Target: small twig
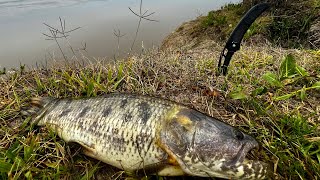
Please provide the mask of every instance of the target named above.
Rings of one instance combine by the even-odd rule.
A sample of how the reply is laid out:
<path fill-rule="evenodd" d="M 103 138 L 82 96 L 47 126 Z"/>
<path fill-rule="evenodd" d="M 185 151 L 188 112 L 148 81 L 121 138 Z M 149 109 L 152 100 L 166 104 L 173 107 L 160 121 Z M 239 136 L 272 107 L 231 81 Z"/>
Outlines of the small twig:
<path fill-rule="evenodd" d="M 138 17 L 139 17 L 139 21 L 137 26 L 135 36 L 131 46 L 130 51 L 131 52 L 136 41 L 140 27 L 142 19 L 149 21 L 158 22 L 159 22 L 159 21 L 148 18 L 146 18 L 154 14 L 155 12 L 148 13 L 148 10 L 146 10 L 143 14 L 142 11 L 142 5 L 143 1 L 141 0 L 140 1 L 140 3 L 139 14 L 135 12 L 129 7 L 129 9 L 132 13 Z"/>
<path fill-rule="evenodd" d="M 85 41 L 83 45 L 81 42 L 82 48 L 79 49 L 82 50 L 86 52 L 87 52 L 87 45 Z"/>
<path fill-rule="evenodd" d="M 54 40 L 58 46 L 60 51 L 63 56 L 63 57 L 67 62 L 67 57 L 63 51 L 58 41 L 58 39 L 64 38 L 67 42 L 74 56 L 76 57 L 76 56 L 75 52 L 68 39 L 68 38 L 70 35 L 70 33 L 81 28 L 82 27 L 79 27 L 66 31 L 66 24 L 65 20 L 60 17 L 59 16 L 60 27 L 60 31 L 58 28 L 54 28 L 54 27 L 47 24 L 48 23 L 43 23 L 48 29 L 51 35 L 45 33 L 41 33 L 48 38 L 45 39 L 48 40 Z"/>
<path fill-rule="evenodd" d="M 117 45 L 118 57 L 120 53 L 119 50 L 120 52 L 120 38 L 124 36 L 125 36 L 125 34 L 121 34 L 120 30 L 118 28 L 117 31 L 114 29 L 114 34 L 117 38 Z"/>
<path fill-rule="evenodd" d="M 144 11 L 146 12 L 144 13 L 141 15 L 140 15 L 136 13 L 129 7 L 129 9 L 132 13 L 140 18 L 150 21 L 160 22 L 157 20 L 155 20 L 147 18 L 145 17 L 148 17 L 154 14 L 156 13 L 154 12 L 153 12 L 149 14 L 145 15 L 148 11 L 149 10 Z"/>
<path fill-rule="evenodd" d="M 54 40 L 54 38 L 60 39 L 58 38 L 64 38 L 64 36 L 54 36 L 56 37 L 52 36 L 48 35 L 49 34 L 42 33 L 43 35 L 48 37 L 50 39 L 45 39 L 48 40 Z M 68 34 L 68 36 L 69 36 L 69 35 Z"/>

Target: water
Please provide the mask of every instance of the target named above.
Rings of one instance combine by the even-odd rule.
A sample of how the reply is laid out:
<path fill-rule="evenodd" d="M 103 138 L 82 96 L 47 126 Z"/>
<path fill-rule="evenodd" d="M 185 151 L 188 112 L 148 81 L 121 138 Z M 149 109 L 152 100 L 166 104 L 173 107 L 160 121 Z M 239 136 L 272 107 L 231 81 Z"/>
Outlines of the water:
<path fill-rule="evenodd" d="M 117 55 L 121 55 L 128 53 L 134 38 L 137 25 L 139 19 L 127 8 L 130 7 L 138 13 L 140 0 L 45 0 L 0 0 L 0 68 L 5 67 L 9 68 L 18 67 L 20 63 L 29 65 L 33 65 L 37 62 L 50 61 L 52 58 L 61 60 L 62 56 L 55 41 L 47 40 L 43 33 L 50 34 L 50 30 L 42 23 L 45 23 L 56 28 L 60 27 L 59 16 L 66 21 L 66 30 L 70 30 L 77 27 L 82 27 L 71 33 L 68 39 L 70 44 L 78 55 L 82 54 L 89 57 L 102 57 L 111 58 Z M 183 22 L 193 19 L 200 15 L 206 15 L 208 11 L 219 8 L 227 3 L 236 3 L 240 0 L 177 0 L 173 1 L 167 0 L 145 0 L 143 3 L 143 10 L 156 13 L 149 17 L 160 22 L 142 21 L 141 28 L 135 45 L 133 51 L 137 52 L 141 51 L 142 47 L 147 48 L 159 46 L 164 37 L 167 35 Z M 70 58 L 72 54 L 68 42 L 59 39 L 58 41 L 62 48 L 64 53 Z M 114 34 L 114 30 L 119 31 L 125 35 L 120 38 L 119 49 L 118 48 L 118 39 Z M 86 51 L 81 50 L 85 45 Z"/>

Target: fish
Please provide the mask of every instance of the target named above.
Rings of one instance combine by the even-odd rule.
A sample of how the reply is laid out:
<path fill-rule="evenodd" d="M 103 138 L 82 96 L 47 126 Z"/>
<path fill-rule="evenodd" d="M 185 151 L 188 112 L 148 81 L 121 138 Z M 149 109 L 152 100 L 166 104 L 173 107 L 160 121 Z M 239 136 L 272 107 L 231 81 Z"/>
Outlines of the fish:
<path fill-rule="evenodd" d="M 265 179 L 270 177 L 270 169 L 268 164 L 263 162 L 246 158 L 248 152 L 259 146 L 255 139 L 236 128 L 208 115 L 179 103 L 164 99 L 150 96 L 120 93 L 112 93 L 106 95 L 88 98 L 70 99 L 61 99 L 49 97 L 31 98 L 29 108 L 21 114 L 32 116 L 32 122 L 39 126 L 46 126 L 51 129 L 62 139 L 67 142 L 74 142 L 80 144 L 83 148 L 83 154 L 128 172 L 137 174 L 142 172 L 146 174 L 165 176 L 185 176 L 216 177 L 228 179 Z"/>

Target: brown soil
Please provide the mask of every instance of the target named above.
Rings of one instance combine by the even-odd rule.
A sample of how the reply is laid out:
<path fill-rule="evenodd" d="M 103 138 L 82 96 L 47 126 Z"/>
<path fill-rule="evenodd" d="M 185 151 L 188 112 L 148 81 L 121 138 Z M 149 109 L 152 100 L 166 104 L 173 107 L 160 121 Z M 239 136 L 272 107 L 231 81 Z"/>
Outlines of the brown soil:
<path fill-rule="evenodd" d="M 203 20 L 205 17 L 201 16 L 203 17 L 198 17 L 197 19 L 189 21 L 184 23 L 175 30 L 164 39 L 161 46 L 161 50 L 177 50 L 181 51 L 193 49 L 199 49 L 203 48 L 208 49 L 212 47 L 212 48 L 219 47 L 218 43 L 217 38 L 214 39 L 212 35 L 211 37 L 209 32 L 210 30 L 211 29 L 202 27 L 201 24 Z"/>

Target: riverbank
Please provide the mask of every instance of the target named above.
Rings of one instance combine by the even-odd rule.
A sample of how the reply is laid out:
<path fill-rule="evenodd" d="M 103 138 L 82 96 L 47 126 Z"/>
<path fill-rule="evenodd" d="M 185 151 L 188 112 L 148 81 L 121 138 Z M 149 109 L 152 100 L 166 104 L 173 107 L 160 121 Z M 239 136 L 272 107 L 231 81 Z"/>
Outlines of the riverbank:
<path fill-rule="evenodd" d="M 0 80 L 0 137 L 1 141 L 0 157 L 1 179 L 30 177 L 35 178 L 52 177 L 72 179 L 89 178 L 97 178 L 112 179 L 118 177 L 132 177 L 124 172 L 115 170 L 104 164 L 82 155 L 78 146 L 68 145 L 44 127 L 38 128 L 28 124 L 29 119 L 24 119 L 19 116 L 18 112 L 20 108 L 27 105 L 27 99 L 31 97 L 43 96 L 62 97 L 88 97 L 101 95 L 113 92 L 125 92 L 151 95 L 168 99 L 185 104 L 202 112 L 219 118 L 226 122 L 236 126 L 255 137 L 260 143 L 261 149 L 250 154 L 252 158 L 262 160 L 274 165 L 274 171 L 276 179 L 294 179 L 300 177 L 307 179 L 315 179 L 319 177 L 319 147 L 320 99 L 319 95 L 320 87 L 320 51 L 273 48 L 267 46 L 253 47 L 247 46 L 235 55 L 227 77 L 216 77 L 215 72 L 219 51 L 195 50 L 186 54 L 153 51 L 111 64 L 95 63 L 84 66 L 79 63 L 70 64 L 66 66 L 59 64 L 43 69 L 35 69 L 27 73 L 23 72 L 16 73 L 6 80 Z M 296 64 L 290 66 L 296 68 L 287 78 L 282 72 L 284 59 L 287 55 L 287 61 L 293 62 L 288 54 L 292 54 Z M 23 121 L 22 125 L 17 120 Z"/>

